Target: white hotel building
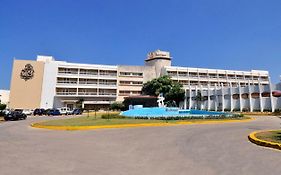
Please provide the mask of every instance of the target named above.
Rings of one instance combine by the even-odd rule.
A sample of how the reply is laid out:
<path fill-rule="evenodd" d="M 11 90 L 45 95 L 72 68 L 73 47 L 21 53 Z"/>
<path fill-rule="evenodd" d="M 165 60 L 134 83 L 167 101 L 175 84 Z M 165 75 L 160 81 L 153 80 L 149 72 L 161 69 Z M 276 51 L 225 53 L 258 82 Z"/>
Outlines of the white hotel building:
<path fill-rule="evenodd" d="M 185 90 L 185 99 L 181 104 L 180 108 L 191 109 L 199 109 L 221 111 L 273 111 L 281 108 L 281 84 L 271 85 L 268 71 L 253 70 L 251 71 L 243 71 L 179 67 L 171 66 L 171 60 L 170 53 L 158 50 L 157 51 L 149 53 L 144 66 L 106 65 L 88 64 L 70 63 L 63 61 L 56 61 L 52 56 L 38 56 L 36 61 L 30 60 L 14 60 L 13 70 L 11 83 L 10 108 L 22 108 L 26 109 L 43 108 L 57 108 L 65 106 L 72 108 L 76 107 L 78 101 L 82 102 L 85 108 L 97 109 L 106 108 L 114 101 L 122 101 L 125 96 L 141 95 L 142 84 L 154 78 L 164 75 L 169 75 L 173 80 L 182 83 Z M 200 92 L 202 98 L 199 102 L 197 97 Z"/>

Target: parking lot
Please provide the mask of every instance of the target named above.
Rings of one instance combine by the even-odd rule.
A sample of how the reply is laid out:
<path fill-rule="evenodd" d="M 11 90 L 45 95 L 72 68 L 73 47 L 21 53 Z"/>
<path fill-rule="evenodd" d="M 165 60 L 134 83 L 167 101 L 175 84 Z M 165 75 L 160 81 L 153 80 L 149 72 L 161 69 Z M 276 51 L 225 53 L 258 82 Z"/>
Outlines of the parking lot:
<path fill-rule="evenodd" d="M 269 129 L 276 129 L 280 128 L 280 119 L 276 117 L 259 117 L 254 121 L 243 123 L 235 123 L 200 125 L 188 125 L 182 126 L 164 127 L 113 129 L 108 129 L 84 131 L 58 131 L 30 128 L 30 122 L 53 119 L 53 117 L 28 117 L 27 120 L 0 123 L 0 175 L 18 175 L 26 174 L 30 175 L 47 174 L 71 174 L 75 175 L 96 174 L 102 175 L 111 174 L 156 174 L 163 175 L 167 174 L 216 175 L 221 174 L 225 175 L 229 174 L 262 175 L 276 175 L 281 173 L 281 166 L 280 151 L 270 149 L 257 146 L 248 141 L 247 135 L 254 130 Z"/>

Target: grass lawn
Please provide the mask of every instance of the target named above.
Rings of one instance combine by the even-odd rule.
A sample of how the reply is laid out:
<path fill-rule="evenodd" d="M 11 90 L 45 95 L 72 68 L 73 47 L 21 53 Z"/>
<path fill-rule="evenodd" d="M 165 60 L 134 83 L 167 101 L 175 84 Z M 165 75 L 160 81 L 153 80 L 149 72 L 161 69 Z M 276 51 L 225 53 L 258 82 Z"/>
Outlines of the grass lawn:
<path fill-rule="evenodd" d="M 264 132 L 256 134 L 256 137 L 260 139 L 272 142 L 280 143 L 281 145 L 281 130 L 275 130 L 277 131 L 272 131 Z"/>
<path fill-rule="evenodd" d="M 166 121 L 153 120 L 135 119 L 105 119 L 97 118 L 90 116 L 92 117 L 81 117 L 68 119 L 54 120 L 46 121 L 39 124 L 41 124 L 49 126 L 93 126 L 108 125 L 127 124 L 149 123 L 153 123 L 166 122 Z"/>
<path fill-rule="evenodd" d="M 179 120 L 160 120 L 150 119 L 152 120 L 144 119 L 125 118 L 119 119 L 103 119 L 101 118 L 101 114 L 97 114 L 96 117 L 92 114 L 89 117 L 85 116 L 67 119 L 52 120 L 41 122 L 40 123 L 41 125 L 50 126 L 93 126 L 110 125 L 129 124 L 135 124 L 154 123 L 173 123 L 185 121 L 193 122 L 200 121 L 204 121 L 225 120 L 225 118 L 223 119 L 199 119 Z M 240 118 L 230 118 L 234 120 L 239 120 L 248 119 L 248 117 L 242 117 Z"/>

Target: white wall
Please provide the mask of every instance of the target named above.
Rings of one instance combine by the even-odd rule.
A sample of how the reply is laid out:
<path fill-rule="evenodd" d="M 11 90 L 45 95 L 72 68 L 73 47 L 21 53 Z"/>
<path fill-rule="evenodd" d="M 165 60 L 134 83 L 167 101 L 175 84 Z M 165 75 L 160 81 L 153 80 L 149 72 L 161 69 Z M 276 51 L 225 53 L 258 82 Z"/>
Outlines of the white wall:
<path fill-rule="evenodd" d="M 56 83 L 57 76 L 58 70 L 58 63 L 56 62 L 46 62 L 45 65 L 43 78 L 42 93 L 41 98 L 41 102 L 40 107 L 43 108 L 53 108 L 54 106 L 54 102 Z"/>
<path fill-rule="evenodd" d="M 0 100 L 2 104 L 8 104 L 9 103 L 9 99 L 10 91 L 8 90 L 0 90 Z"/>

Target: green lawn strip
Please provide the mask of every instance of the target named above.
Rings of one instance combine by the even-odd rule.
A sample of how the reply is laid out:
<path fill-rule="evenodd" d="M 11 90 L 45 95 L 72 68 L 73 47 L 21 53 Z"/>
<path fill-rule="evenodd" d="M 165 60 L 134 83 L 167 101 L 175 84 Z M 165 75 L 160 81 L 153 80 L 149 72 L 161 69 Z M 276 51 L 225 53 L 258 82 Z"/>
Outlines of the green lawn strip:
<path fill-rule="evenodd" d="M 281 130 L 277 130 L 275 131 L 270 131 L 258 133 L 256 135 L 257 138 L 263 140 L 277 143 L 281 144 Z"/>
<path fill-rule="evenodd" d="M 134 124 L 153 123 L 158 123 L 165 122 L 167 121 L 155 120 L 136 119 L 105 119 L 90 117 L 80 117 L 76 118 L 66 119 L 56 120 L 52 120 L 39 123 L 42 125 L 51 126 L 94 126 L 109 125 L 128 124 Z"/>
<path fill-rule="evenodd" d="M 88 116 L 84 116 L 82 117 L 72 118 L 68 119 L 50 120 L 48 121 L 40 122 L 41 125 L 50 126 L 93 126 L 110 125 L 129 124 L 135 124 L 154 123 L 174 123 L 178 122 L 187 121 L 196 123 L 196 121 L 218 121 L 226 119 L 199 119 L 179 120 L 162 120 L 150 119 L 152 120 L 144 119 L 125 118 L 123 119 L 103 119 L 99 117 L 101 116 L 93 117 L 95 116 L 86 117 Z M 242 117 L 240 118 L 230 118 L 228 119 L 236 120 L 240 120 L 249 119 L 246 117 Z"/>

